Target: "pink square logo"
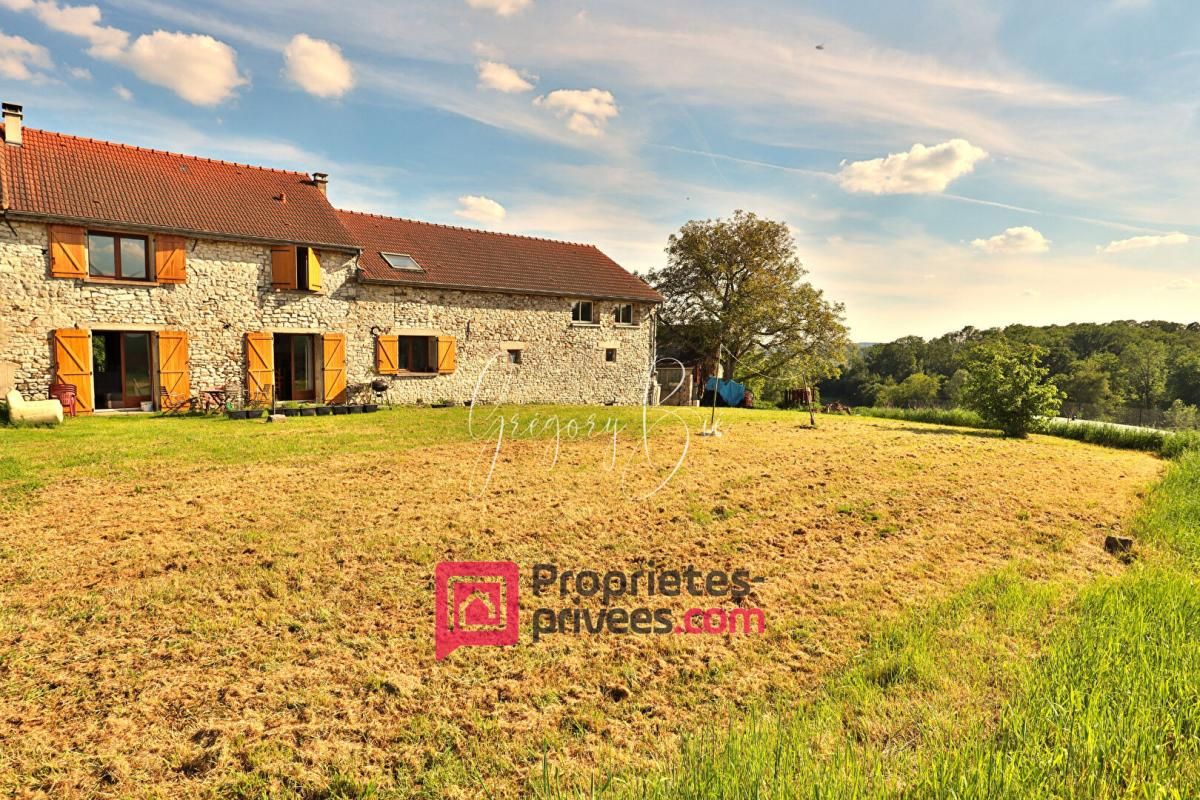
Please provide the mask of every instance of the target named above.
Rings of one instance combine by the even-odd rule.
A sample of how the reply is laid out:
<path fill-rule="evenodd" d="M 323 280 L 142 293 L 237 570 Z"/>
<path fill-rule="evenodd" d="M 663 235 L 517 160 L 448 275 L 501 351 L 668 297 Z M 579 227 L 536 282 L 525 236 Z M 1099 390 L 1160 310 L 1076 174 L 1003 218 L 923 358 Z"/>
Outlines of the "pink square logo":
<path fill-rule="evenodd" d="M 442 562 L 437 565 L 435 572 L 435 654 L 439 662 L 459 646 L 514 645 L 519 640 L 518 609 L 518 565 L 512 562 Z"/>

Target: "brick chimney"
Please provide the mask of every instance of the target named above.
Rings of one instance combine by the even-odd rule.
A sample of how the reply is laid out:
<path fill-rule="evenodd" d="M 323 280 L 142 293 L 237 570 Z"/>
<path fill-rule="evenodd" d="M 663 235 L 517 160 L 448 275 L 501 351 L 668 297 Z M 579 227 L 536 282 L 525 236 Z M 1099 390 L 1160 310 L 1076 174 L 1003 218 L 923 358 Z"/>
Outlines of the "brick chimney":
<path fill-rule="evenodd" d="M 327 194 L 328 181 L 329 177 L 327 173 L 317 172 L 312 173 L 312 183 L 320 189 L 323 194 Z"/>
<path fill-rule="evenodd" d="M 22 145 L 22 131 L 23 107 L 18 104 L 5 102 L 0 105 L 2 112 L 5 129 L 5 139 L 8 145 Z"/>

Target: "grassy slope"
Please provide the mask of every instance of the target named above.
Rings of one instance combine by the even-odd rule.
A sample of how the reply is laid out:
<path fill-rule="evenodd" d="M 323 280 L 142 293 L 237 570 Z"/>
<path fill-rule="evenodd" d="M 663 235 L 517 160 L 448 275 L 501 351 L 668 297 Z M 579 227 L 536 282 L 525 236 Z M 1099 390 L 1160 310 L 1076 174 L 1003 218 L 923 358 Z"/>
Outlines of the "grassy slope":
<path fill-rule="evenodd" d="M 1200 594 L 1195 568 L 1200 561 L 1200 453 L 1185 454 L 1151 495 L 1137 522 L 1141 558 L 1122 576 L 1086 586 L 1071 603 L 1064 618 L 1045 632 L 1068 585 L 1035 585 L 1011 571 L 984 579 L 951 601 L 882 629 L 856 664 L 829 685 L 808 709 L 783 716 L 752 716 L 690 740 L 677 763 L 660 775 L 606 783 L 602 796 L 657 798 L 838 798 L 847 797 L 1175 798 L 1200 796 Z M 547 775 L 539 789 L 546 796 L 564 796 L 558 776 Z"/>

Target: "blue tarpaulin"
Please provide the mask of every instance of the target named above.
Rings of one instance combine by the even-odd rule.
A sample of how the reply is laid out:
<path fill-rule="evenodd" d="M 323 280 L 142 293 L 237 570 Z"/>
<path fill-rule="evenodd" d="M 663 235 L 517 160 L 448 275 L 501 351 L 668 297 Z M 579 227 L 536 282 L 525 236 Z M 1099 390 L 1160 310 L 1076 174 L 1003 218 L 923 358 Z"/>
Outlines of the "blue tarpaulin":
<path fill-rule="evenodd" d="M 723 404 L 730 407 L 740 407 L 743 403 L 746 393 L 744 385 L 731 380 L 718 380 L 714 377 L 709 377 L 705 389 L 707 393 L 716 390 Z"/>

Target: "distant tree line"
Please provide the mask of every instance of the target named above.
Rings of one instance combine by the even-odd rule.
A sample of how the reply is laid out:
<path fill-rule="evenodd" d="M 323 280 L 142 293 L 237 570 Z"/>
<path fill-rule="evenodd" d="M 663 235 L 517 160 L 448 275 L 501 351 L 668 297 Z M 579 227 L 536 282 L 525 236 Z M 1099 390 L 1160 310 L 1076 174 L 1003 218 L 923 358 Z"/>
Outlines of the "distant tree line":
<path fill-rule="evenodd" d="M 980 345 L 1003 339 L 1015 344 L 1034 345 L 1042 350 L 1040 366 L 1047 369 L 1048 379 L 1065 397 L 1062 414 L 1179 428 L 1196 428 L 1200 393 L 1200 323 L 1117 321 L 1045 326 L 1016 325 L 984 330 L 970 327 L 929 340 L 912 335 L 891 342 L 850 347 L 842 374 L 821 384 L 822 398 L 857 405 L 910 407 L 961 406 L 969 380 L 969 360 Z"/>

